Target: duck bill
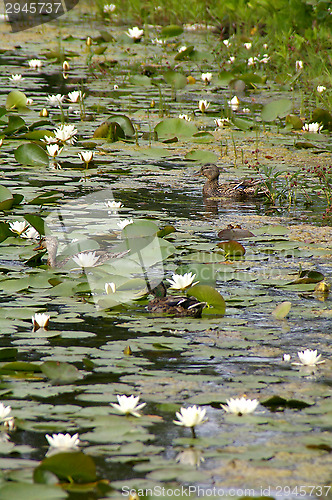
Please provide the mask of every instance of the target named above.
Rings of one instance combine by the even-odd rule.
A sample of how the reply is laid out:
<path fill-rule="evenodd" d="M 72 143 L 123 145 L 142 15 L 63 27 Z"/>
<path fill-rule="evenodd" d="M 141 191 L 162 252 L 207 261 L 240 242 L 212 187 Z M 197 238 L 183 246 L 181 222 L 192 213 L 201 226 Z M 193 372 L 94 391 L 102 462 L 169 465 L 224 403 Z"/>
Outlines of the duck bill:
<path fill-rule="evenodd" d="M 41 244 L 43 243 L 39 243 L 38 246 L 37 246 L 34 248 L 32 249 L 35 251 L 45 250 L 45 247 Z"/>

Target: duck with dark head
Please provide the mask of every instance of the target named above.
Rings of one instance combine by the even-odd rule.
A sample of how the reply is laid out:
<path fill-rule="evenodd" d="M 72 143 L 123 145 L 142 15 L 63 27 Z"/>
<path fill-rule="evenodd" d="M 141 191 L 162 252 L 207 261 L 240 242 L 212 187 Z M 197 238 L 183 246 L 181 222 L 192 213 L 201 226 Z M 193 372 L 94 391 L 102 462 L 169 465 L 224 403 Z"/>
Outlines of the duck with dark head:
<path fill-rule="evenodd" d="M 214 164 L 207 164 L 202 166 L 197 175 L 200 176 L 205 176 L 207 179 L 203 187 L 203 196 L 206 198 L 223 198 L 240 200 L 244 200 L 250 198 L 262 197 L 266 192 L 266 190 L 259 180 L 247 180 L 227 182 L 219 184 L 220 169 Z"/>

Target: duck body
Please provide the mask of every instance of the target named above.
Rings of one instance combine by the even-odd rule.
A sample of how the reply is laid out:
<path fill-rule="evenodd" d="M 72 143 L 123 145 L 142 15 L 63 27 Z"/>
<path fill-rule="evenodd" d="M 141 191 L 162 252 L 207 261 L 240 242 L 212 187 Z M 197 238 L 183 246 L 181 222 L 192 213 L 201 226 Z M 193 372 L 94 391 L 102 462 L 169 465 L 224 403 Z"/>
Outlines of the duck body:
<path fill-rule="evenodd" d="M 147 309 L 151 312 L 159 314 L 164 314 L 177 317 L 186 317 L 201 318 L 202 312 L 207 303 L 203 302 L 199 302 L 195 297 L 179 296 L 167 296 L 167 292 L 166 287 L 162 281 L 159 285 L 152 289 L 150 289 L 150 293 L 154 295 L 154 299 L 149 302 Z"/>
<path fill-rule="evenodd" d="M 265 191 L 263 187 L 261 186 L 260 181 L 247 180 L 243 180 L 240 182 L 228 182 L 223 184 L 219 184 L 220 169 L 215 164 L 205 164 L 198 173 L 199 176 L 205 176 L 207 179 L 203 187 L 203 196 L 207 198 L 231 198 L 241 200 L 258 197 L 264 195 Z"/>

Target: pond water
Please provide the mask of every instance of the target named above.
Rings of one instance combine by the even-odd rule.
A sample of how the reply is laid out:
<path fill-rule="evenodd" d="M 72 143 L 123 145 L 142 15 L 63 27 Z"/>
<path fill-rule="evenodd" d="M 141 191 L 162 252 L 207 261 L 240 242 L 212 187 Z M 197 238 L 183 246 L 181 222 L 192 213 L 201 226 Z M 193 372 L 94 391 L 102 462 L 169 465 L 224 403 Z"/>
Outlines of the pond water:
<path fill-rule="evenodd" d="M 24 199 L 3 211 L 0 248 L 1 332 L 0 342 L 1 402 L 11 406 L 16 428 L 2 431 L 0 446 L 0 499 L 47 498 L 93 499 L 122 498 L 132 489 L 147 490 L 149 499 L 162 496 L 182 498 L 264 496 L 283 498 L 327 498 L 331 493 L 331 298 L 316 289 L 318 283 L 331 280 L 331 228 L 328 218 L 323 218 L 327 203 L 310 184 L 298 192 L 298 205 L 202 200 L 202 179 L 194 175 L 203 163 L 212 161 L 223 167 L 226 180 L 259 175 L 250 167 L 257 162 L 293 173 L 303 167 L 330 166 L 331 133 L 309 134 L 284 129 L 284 117 L 266 122 L 260 119 L 263 105 L 280 98 L 290 99 L 295 113 L 303 101 L 308 111 L 314 98 L 301 87 L 294 91 L 282 89 L 271 78 L 239 93 L 240 108 L 232 112 L 227 102 L 236 93 L 220 78 L 205 86 L 200 80 L 201 70 L 217 72 L 213 55 L 220 43 L 212 31 L 193 31 L 166 40 L 163 46 L 150 42 L 157 35 L 154 27 L 147 28 L 142 43 L 132 43 L 125 33 L 126 27 L 96 22 L 92 30 L 90 16 L 77 9 L 61 21 L 12 36 L 7 25 L 0 26 L 4 44 L 1 57 L 1 107 L 11 90 L 19 89 L 35 102 L 28 109 L 5 113 L 3 129 L 10 123 L 8 116 L 20 116 L 29 128 L 13 126 L 13 133 L 7 131 L 1 151 L 1 185 Z M 145 309 L 149 300 L 144 279 L 161 279 L 191 271 L 201 283 L 214 288 L 226 299 L 226 314 L 213 314 L 213 308 L 204 310 L 202 318 L 154 316 Z M 110 249 L 115 252 L 129 249 L 129 254 L 83 272 L 70 260 L 64 268 L 47 266 L 45 251 L 34 260 L 37 241 L 9 230 L 9 224 L 25 218 L 38 229 L 43 219 L 49 234 L 58 237 L 63 258 L 85 250 Z M 76 126 L 78 142 L 67 144 L 56 159 L 61 169 L 40 160 L 33 164 L 15 159 L 14 152 L 29 141 L 44 148 L 39 136 L 27 135 L 34 130 L 53 131 L 63 120 Z M 255 235 L 241 241 L 246 254 L 235 257 L 224 255 L 217 233 L 229 225 L 240 225 Z M 174 425 L 175 412 L 194 404 L 206 409 L 207 422 L 197 427 L 195 439 L 190 429 Z M 79 432 L 80 448 L 72 453 L 51 455 L 45 434 Z M 115 114 L 121 114 L 126 137 L 113 143 L 93 136 L 98 126 Z M 256 412 L 242 416 L 225 412 L 220 405 L 241 396 L 260 400 Z M 141 417 L 121 415 L 111 404 L 122 394 L 140 396 Z M 196 131 L 183 130 L 178 123 L 157 140 L 153 133 L 156 124 L 187 112 Z M 77 90 L 85 92 L 84 108 L 64 100 L 63 111 L 46 103 L 47 96 Z M 324 363 L 310 366 L 299 365 L 298 351 L 317 350 Z M 175 79 L 172 87 L 162 77 L 171 68 L 178 74 L 195 77 L 196 83 L 185 85 Z M 31 318 L 37 311 L 50 314 L 49 327 L 32 329 Z M 196 58 L 174 59 L 184 43 L 197 49 Z M 77 152 L 92 150 L 95 156 L 86 170 Z M 28 69 L 27 61 L 37 56 L 44 62 L 40 71 Z M 288 313 L 271 314 L 283 301 L 292 303 Z M 203 98 L 212 103 L 205 114 L 198 111 L 198 101 Z M 214 118 L 230 118 L 229 125 L 216 129 Z M 115 282 L 116 293 L 105 295 L 105 282 Z M 13 84 L 7 77 L 22 72 L 24 80 Z M 63 77 L 62 58 L 68 59 L 71 68 Z M 107 207 L 105 203 L 114 200 L 123 204 L 119 209 Z M 156 236 L 156 230 L 173 225 L 173 230 Z M 309 206 L 302 191 L 309 191 L 313 204 Z M 306 141 L 313 146 L 302 149 L 294 144 Z M 38 113 L 46 106 L 50 116 L 41 118 Z M 119 222 L 134 219 L 122 232 Z M 92 47 L 86 46 L 86 35 L 92 36 Z"/>

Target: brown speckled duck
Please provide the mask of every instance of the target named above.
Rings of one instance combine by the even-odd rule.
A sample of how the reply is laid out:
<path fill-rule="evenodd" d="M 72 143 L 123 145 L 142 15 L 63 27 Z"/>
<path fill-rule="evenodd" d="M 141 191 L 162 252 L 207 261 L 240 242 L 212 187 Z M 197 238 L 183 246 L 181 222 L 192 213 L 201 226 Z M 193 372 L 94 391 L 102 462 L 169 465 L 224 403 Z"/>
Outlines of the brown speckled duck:
<path fill-rule="evenodd" d="M 243 180 L 240 182 L 228 182 L 223 184 L 219 184 L 220 169 L 215 164 L 205 164 L 198 173 L 199 176 L 205 176 L 207 179 L 203 187 L 203 196 L 207 198 L 224 198 L 242 200 L 249 198 L 261 197 L 266 191 L 259 181 L 247 180 Z"/>
<path fill-rule="evenodd" d="M 148 304 L 147 308 L 150 312 L 178 317 L 188 317 L 201 318 L 202 312 L 207 303 L 203 302 L 199 302 L 195 297 L 167 295 L 167 290 L 165 284 L 162 282 L 152 289 L 148 286 L 150 293 L 155 296 Z"/>

